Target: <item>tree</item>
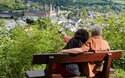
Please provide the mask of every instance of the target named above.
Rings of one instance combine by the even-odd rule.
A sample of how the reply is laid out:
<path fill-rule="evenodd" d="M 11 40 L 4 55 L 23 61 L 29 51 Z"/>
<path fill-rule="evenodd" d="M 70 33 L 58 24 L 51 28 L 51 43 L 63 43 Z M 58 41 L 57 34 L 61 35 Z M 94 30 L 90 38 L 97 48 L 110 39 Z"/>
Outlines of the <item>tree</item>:
<path fill-rule="evenodd" d="M 24 16 L 25 16 L 26 12 L 24 11 L 23 10 L 21 15 Z"/>
<path fill-rule="evenodd" d="M 88 15 L 88 14 L 85 9 L 83 12 L 84 17 L 86 18 Z"/>
<path fill-rule="evenodd" d="M 14 19 L 14 18 L 13 14 L 10 18 L 10 19 Z"/>
<path fill-rule="evenodd" d="M 1 28 L 2 27 L 5 26 L 6 23 L 4 19 L 2 19 L 0 23 Z"/>
<path fill-rule="evenodd" d="M 35 3 L 33 3 L 31 7 L 35 7 L 36 10 L 38 7 L 39 6 Z"/>
<path fill-rule="evenodd" d="M 27 18 L 26 17 L 26 22 L 29 24 L 35 24 L 35 21 L 31 19 Z"/>
<path fill-rule="evenodd" d="M 25 4 L 29 3 L 28 2 L 28 0 L 25 0 Z"/>
<path fill-rule="evenodd" d="M 38 20 L 39 25 L 40 29 L 43 28 L 42 21 L 42 15 Z"/>

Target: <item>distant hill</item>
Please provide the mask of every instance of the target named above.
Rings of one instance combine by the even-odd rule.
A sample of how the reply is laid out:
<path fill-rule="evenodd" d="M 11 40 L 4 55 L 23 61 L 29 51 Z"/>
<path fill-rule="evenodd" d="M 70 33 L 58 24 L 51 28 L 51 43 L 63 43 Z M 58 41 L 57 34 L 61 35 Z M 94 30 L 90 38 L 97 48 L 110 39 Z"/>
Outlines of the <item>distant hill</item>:
<path fill-rule="evenodd" d="M 68 5 L 73 3 L 73 1 L 71 0 L 31 0 L 29 1 L 39 2 L 43 4 L 45 3 L 50 4 L 48 3 L 54 4 L 58 5 L 56 6 L 61 5 Z"/>
<path fill-rule="evenodd" d="M 111 0 L 109 0 L 73 0 L 73 1 L 85 3 L 91 2 L 96 3 L 97 2 L 101 2 L 105 3 L 106 2 Z M 125 4 L 125 0 L 112 0 L 110 1 L 117 3 L 121 3 Z"/>
<path fill-rule="evenodd" d="M 103 0 L 74 0 L 77 2 L 87 3 L 90 2 L 96 3 L 97 2 L 107 2 Z"/>
<path fill-rule="evenodd" d="M 121 3 L 125 4 L 125 0 L 112 0 L 112 1 L 117 3 Z"/>
<path fill-rule="evenodd" d="M 88 3 L 99 3 L 97 2 L 102 3 L 106 3 L 112 1 L 112 2 L 121 3 L 125 3 L 125 0 L 31 0 L 29 1 L 40 2 L 43 4 L 44 3 L 50 4 L 48 3 L 55 4 L 58 6 L 59 5 L 69 5 L 73 3 L 74 2 Z"/>

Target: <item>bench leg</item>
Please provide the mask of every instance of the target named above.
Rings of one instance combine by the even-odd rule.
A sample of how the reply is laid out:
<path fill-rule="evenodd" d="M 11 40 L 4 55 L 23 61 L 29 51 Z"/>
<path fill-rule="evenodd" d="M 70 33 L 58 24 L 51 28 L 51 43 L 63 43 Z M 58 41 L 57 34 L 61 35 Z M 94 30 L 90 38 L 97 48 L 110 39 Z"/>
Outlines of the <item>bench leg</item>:
<path fill-rule="evenodd" d="M 105 61 L 102 73 L 102 78 L 109 78 L 110 67 L 111 65 L 112 58 L 112 54 L 110 53 L 108 53 L 106 59 L 105 57 Z"/>
<path fill-rule="evenodd" d="M 46 66 L 45 74 L 45 78 L 52 78 L 52 70 L 54 57 L 53 56 L 49 56 L 49 58 L 48 56 L 49 62 Z"/>

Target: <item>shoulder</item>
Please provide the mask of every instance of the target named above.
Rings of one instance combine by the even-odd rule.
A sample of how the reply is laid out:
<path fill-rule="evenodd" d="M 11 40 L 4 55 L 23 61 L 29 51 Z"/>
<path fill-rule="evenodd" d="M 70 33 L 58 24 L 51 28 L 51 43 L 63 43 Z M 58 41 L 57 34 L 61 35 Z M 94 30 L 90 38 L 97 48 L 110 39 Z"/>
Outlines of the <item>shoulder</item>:
<path fill-rule="evenodd" d="M 73 36 L 70 40 L 71 41 L 76 41 L 77 39 L 76 40 Z"/>
<path fill-rule="evenodd" d="M 71 39 L 73 37 L 67 36 L 65 36 L 65 39 Z"/>
<path fill-rule="evenodd" d="M 75 39 L 74 37 L 70 39 L 68 43 L 73 43 L 71 44 L 75 43 L 78 43 L 78 39 Z"/>
<path fill-rule="evenodd" d="M 94 40 L 93 37 L 91 37 L 85 42 L 89 43 L 87 42 L 92 42 Z"/>
<path fill-rule="evenodd" d="M 84 44 L 80 39 L 77 39 L 73 37 L 74 38 L 70 39 L 71 40 L 67 43 L 72 43 L 70 44 L 77 46 L 75 47 L 79 47 Z"/>
<path fill-rule="evenodd" d="M 68 36 L 67 36 L 65 36 L 64 40 L 67 44 L 69 41 L 72 37 Z"/>
<path fill-rule="evenodd" d="M 105 40 L 103 40 L 103 44 L 104 43 L 108 45 L 109 45 L 107 41 Z"/>

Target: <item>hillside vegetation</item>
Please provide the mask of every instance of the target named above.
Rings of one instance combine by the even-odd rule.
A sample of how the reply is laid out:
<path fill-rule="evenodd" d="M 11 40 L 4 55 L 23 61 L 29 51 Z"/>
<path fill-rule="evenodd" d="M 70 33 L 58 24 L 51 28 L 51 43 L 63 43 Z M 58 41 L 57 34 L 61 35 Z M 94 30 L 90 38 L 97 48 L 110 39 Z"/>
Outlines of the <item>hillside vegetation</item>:
<path fill-rule="evenodd" d="M 119 2 L 124 2 L 125 0 L 42 0 L 42 1 L 39 0 L 31 0 L 31 1 L 35 1 L 35 2 L 42 2 L 42 3 L 52 3 L 53 4 L 53 3 L 60 3 L 60 4 L 64 4 L 64 5 L 68 3 L 69 4 L 73 2 L 82 2 L 83 3 L 93 2 L 96 3 L 96 2 L 99 2 L 100 3 L 110 2 L 111 1 L 111 2 L 118 2 L 119 3 Z M 65 4 L 64 4 L 65 3 Z"/>
<path fill-rule="evenodd" d="M 112 0 L 113 2 L 118 3 L 125 4 L 125 0 Z"/>
<path fill-rule="evenodd" d="M 103 0 L 75 0 L 78 2 L 86 3 L 91 2 L 106 2 Z"/>
<path fill-rule="evenodd" d="M 27 3 L 26 0 L 0 0 L 0 4 L 1 8 L 0 6 L 0 12 L 3 11 L 7 11 L 11 12 L 15 10 L 22 10 L 30 8 L 26 5 L 24 4 Z M 22 4 L 22 5 L 21 6 L 21 4 Z"/>
<path fill-rule="evenodd" d="M 96 2 L 103 3 L 110 2 L 111 1 L 112 2 L 125 4 L 125 0 L 74 0 L 77 2 L 87 3 L 91 2 L 96 3 Z"/>

